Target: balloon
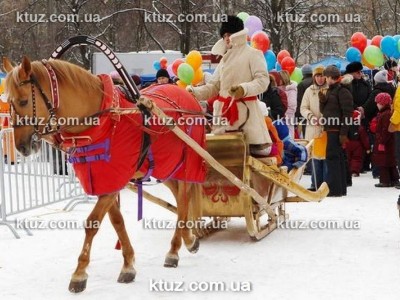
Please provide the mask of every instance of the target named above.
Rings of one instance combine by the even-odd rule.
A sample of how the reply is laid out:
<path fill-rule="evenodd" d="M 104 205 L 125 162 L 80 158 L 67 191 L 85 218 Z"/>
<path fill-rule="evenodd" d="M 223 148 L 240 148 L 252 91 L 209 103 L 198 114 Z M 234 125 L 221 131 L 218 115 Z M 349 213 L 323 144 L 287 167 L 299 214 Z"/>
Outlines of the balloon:
<path fill-rule="evenodd" d="M 381 41 L 380 47 L 383 53 L 384 54 L 389 57 L 391 57 L 397 50 L 397 44 L 395 39 L 391 36 L 385 36 Z"/>
<path fill-rule="evenodd" d="M 281 71 L 282 69 L 281 65 L 278 63 L 276 63 L 276 71 Z"/>
<path fill-rule="evenodd" d="M 184 89 L 186 88 L 187 84 L 182 81 L 183 80 L 179 80 L 176 82 L 177 86 L 178 86 Z"/>
<path fill-rule="evenodd" d="M 161 57 L 160 60 L 160 64 L 164 64 L 162 63 L 167 64 L 167 58 L 165 57 Z"/>
<path fill-rule="evenodd" d="M 264 56 L 266 60 L 267 66 L 267 70 L 270 71 L 275 68 L 276 62 L 276 57 L 275 53 L 271 50 L 269 50 L 264 53 Z"/>
<path fill-rule="evenodd" d="M 268 36 L 265 32 L 261 31 L 258 31 L 251 36 L 251 45 L 252 47 L 262 51 L 264 53 L 268 50 L 270 45 L 270 41 Z"/>
<path fill-rule="evenodd" d="M 176 75 L 176 73 L 175 75 L 172 69 L 172 65 L 170 63 L 166 69 L 170 77 L 171 78 Z"/>
<path fill-rule="evenodd" d="M 153 63 L 153 67 L 157 72 L 161 67 L 160 62 L 158 61 L 154 61 Z"/>
<path fill-rule="evenodd" d="M 191 50 L 186 57 L 186 63 L 190 65 L 195 70 L 197 70 L 202 64 L 202 57 L 200 52 L 195 50 Z"/>
<path fill-rule="evenodd" d="M 398 50 L 400 53 L 400 39 L 398 42 Z"/>
<path fill-rule="evenodd" d="M 303 77 L 302 72 L 300 68 L 296 67 L 292 73 L 290 77 L 291 80 L 296 82 L 299 83 L 300 83 Z"/>
<path fill-rule="evenodd" d="M 358 49 L 354 47 L 349 47 L 346 52 L 346 59 L 350 62 L 361 62 L 361 59 L 362 55 L 359 49 Z"/>
<path fill-rule="evenodd" d="M 281 64 L 282 70 L 285 70 L 289 72 L 289 74 L 293 74 L 292 73 L 296 67 L 296 65 L 294 59 L 290 57 L 286 57 L 282 60 Z"/>
<path fill-rule="evenodd" d="M 376 68 L 375 67 L 367 62 L 364 55 L 362 55 L 362 59 L 361 62 L 363 65 L 364 66 L 372 70 L 372 69 Z"/>
<path fill-rule="evenodd" d="M 397 43 L 400 39 L 400 35 L 397 35 L 393 36 L 393 37 Z"/>
<path fill-rule="evenodd" d="M 367 46 L 371 45 L 372 41 L 371 39 L 367 39 Z"/>
<path fill-rule="evenodd" d="M 367 38 L 364 34 L 360 32 L 357 32 L 353 34 L 351 38 L 351 45 L 356 48 L 360 50 L 360 51 L 362 54 L 364 50 L 367 46 Z"/>
<path fill-rule="evenodd" d="M 244 27 L 248 29 L 248 35 L 251 36 L 257 31 L 261 31 L 263 28 L 262 22 L 261 21 L 258 17 L 254 16 L 249 16 L 244 23 Z"/>
<path fill-rule="evenodd" d="M 160 68 L 163 69 L 167 69 L 167 63 L 165 62 L 161 62 L 160 64 Z"/>
<path fill-rule="evenodd" d="M 277 59 L 279 64 L 282 64 L 282 60 L 286 57 L 290 57 L 291 56 L 289 52 L 286 50 L 283 50 L 279 51 L 279 52 L 277 56 Z"/>
<path fill-rule="evenodd" d="M 194 75 L 194 71 L 192 66 L 187 63 L 183 63 L 179 65 L 177 74 L 180 80 L 184 82 L 185 84 L 189 84 L 193 81 Z"/>
<path fill-rule="evenodd" d="M 244 24 L 249 16 L 249 14 L 245 12 L 241 12 L 237 14 L 237 17 L 241 19 L 243 22 Z"/>
<path fill-rule="evenodd" d="M 366 47 L 363 54 L 365 58 L 366 61 L 371 65 L 379 67 L 383 65 L 384 63 L 384 59 L 382 51 L 378 47 L 374 46 L 371 45 L 371 46 Z"/>
<path fill-rule="evenodd" d="M 371 45 L 373 45 L 379 47 L 380 47 L 380 44 L 383 37 L 381 35 L 377 35 L 373 37 L 371 41 Z"/>
<path fill-rule="evenodd" d="M 192 80 L 192 85 L 196 85 L 200 83 L 201 81 L 202 83 L 203 77 L 203 72 L 202 68 L 199 68 L 195 71 L 193 81 Z"/>
<path fill-rule="evenodd" d="M 184 63 L 185 61 L 182 59 L 176 59 L 172 64 L 172 70 L 175 75 L 177 75 L 178 71 L 177 71 L 180 64 Z"/>

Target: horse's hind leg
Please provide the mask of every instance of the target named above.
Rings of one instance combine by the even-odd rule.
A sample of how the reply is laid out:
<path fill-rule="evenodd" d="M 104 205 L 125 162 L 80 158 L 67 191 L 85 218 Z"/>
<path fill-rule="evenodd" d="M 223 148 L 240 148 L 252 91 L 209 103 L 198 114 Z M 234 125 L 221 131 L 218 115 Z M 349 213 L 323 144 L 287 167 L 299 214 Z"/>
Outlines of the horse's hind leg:
<path fill-rule="evenodd" d="M 134 281 L 136 273 L 136 271 L 134 268 L 134 251 L 125 228 L 124 220 L 117 202 L 114 203 L 108 212 L 111 222 L 113 226 L 117 233 L 120 242 L 122 247 L 122 251 L 124 259 L 124 263 L 120 274 L 118 278 L 118 282 L 123 283 L 128 283 Z"/>
<path fill-rule="evenodd" d="M 86 289 L 86 284 L 88 276 L 86 270 L 90 260 L 90 252 L 93 239 L 96 234 L 105 215 L 113 205 L 116 201 L 116 197 L 117 193 L 100 196 L 94 208 L 90 214 L 86 221 L 86 226 L 85 231 L 86 235 L 81 253 L 78 259 L 78 265 L 76 269 L 71 278 L 69 286 L 69 291 L 75 293 L 81 292 Z"/>
<path fill-rule="evenodd" d="M 187 221 L 188 215 L 188 202 L 190 197 L 189 193 L 191 185 L 187 183 L 175 181 L 166 182 L 166 184 L 174 195 L 176 199 L 177 203 L 177 221 L 175 230 L 174 235 L 171 241 L 171 247 L 169 251 L 166 256 L 164 266 L 167 267 L 177 267 L 178 265 L 179 257 L 178 252 L 181 247 L 183 238 L 186 246 L 191 253 L 197 252 L 199 245 L 197 238 L 191 233 L 191 229 L 189 229 L 185 226 Z"/>

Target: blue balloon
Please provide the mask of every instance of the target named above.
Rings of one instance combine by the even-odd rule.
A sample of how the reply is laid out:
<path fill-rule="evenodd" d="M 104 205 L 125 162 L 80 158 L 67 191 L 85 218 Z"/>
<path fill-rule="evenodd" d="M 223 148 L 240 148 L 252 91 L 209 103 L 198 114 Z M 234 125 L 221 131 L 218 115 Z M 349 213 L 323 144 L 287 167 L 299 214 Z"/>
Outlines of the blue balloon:
<path fill-rule="evenodd" d="M 361 62 L 362 56 L 360 50 L 354 47 L 349 47 L 346 52 L 346 57 L 349 62 Z"/>
<path fill-rule="evenodd" d="M 383 53 L 384 54 L 389 57 L 391 57 L 396 53 L 397 49 L 397 43 L 395 39 L 391 36 L 385 36 L 381 41 L 381 42 L 380 46 Z"/>
<path fill-rule="evenodd" d="M 278 70 L 278 72 L 282 70 L 281 65 L 278 63 L 276 63 L 276 68 L 275 68 L 277 72 Z"/>
<path fill-rule="evenodd" d="M 161 68 L 160 62 L 158 61 L 154 61 L 153 64 L 154 69 L 157 71 Z"/>
<path fill-rule="evenodd" d="M 271 71 L 275 66 L 277 59 L 276 61 L 276 56 L 274 52 L 271 50 L 269 50 L 265 52 L 264 55 L 267 65 L 268 72 L 269 71 Z"/>
<path fill-rule="evenodd" d="M 400 35 L 397 35 L 393 36 L 393 37 L 397 43 L 400 39 Z"/>

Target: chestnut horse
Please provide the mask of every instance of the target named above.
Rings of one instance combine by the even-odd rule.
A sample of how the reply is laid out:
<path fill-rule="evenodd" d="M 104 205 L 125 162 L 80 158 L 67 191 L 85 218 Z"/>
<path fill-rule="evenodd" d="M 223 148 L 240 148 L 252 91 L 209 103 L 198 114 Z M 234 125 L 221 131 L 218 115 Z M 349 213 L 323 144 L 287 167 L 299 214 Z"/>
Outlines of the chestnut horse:
<path fill-rule="evenodd" d="M 51 67 L 53 73 L 49 75 L 46 64 L 40 61 L 32 62 L 25 56 L 20 65 L 14 67 L 7 58 L 3 58 L 3 65 L 7 75 L 5 85 L 7 98 L 12 108 L 11 116 L 13 121 L 15 144 L 18 151 L 24 156 L 28 156 L 39 150 L 41 138 L 53 144 L 53 135 L 61 131 L 67 134 L 78 134 L 93 127 L 86 125 L 80 125 L 57 128 L 52 127 L 46 131 L 45 127 L 49 125 L 49 120 L 71 117 L 82 119 L 89 116 L 93 116 L 101 110 L 102 100 L 104 96 L 103 83 L 101 79 L 80 67 L 64 61 L 54 60 L 45 63 Z M 127 233 L 117 200 L 119 191 L 100 195 L 96 204 L 87 219 L 87 224 L 100 224 L 107 212 L 122 246 L 123 266 L 118 278 L 118 282 L 127 283 L 134 281 L 136 273 L 134 266 L 135 259 L 134 252 Z M 71 278 L 69 288 L 70 292 L 79 293 L 85 289 L 88 276 L 86 270 L 89 263 L 92 241 L 98 230 L 98 226 L 86 226 L 83 247 L 78 259 L 78 265 Z M 177 267 L 179 258 L 178 253 L 183 240 L 187 249 L 192 253 L 198 252 L 199 241 L 186 226 L 177 226 L 171 241 L 171 246 L 166 256 L 164 266 L 169 267 Z M 181 180 L 169 179 L 163 182 L 172 192 L 177 202 L 177 216 L 179 224 L 185 224 L 188 217 L 188 202 L 194 184 Z M 26 117 L 47 120 L 45 124 L 15 124 L 16 117 Z M 58 88 L 58 108 L 54 108 L 54 91 L 50 77 L 56 77 Z M 174 149 L 162 149 L 172 157 L 175 153 Z M 133 172 L 130 176 L 135 178 L 143 176 L 141 172 Z M 139 126 L 132 125 L 131 130 L 141 130 Z M 162 140 L 161 134 L 156 143 Z"/>

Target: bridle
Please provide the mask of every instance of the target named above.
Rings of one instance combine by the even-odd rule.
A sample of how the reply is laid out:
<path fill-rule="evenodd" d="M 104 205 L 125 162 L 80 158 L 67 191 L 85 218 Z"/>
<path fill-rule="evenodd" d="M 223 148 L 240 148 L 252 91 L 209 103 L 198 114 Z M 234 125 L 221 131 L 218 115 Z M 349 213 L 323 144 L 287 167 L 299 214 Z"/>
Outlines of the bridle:
<path fill-rule="evenodd" d="M 50 135 L 57 133 L 60 129 L 59 123 L 56 114 L 56 110 L 59 105 L 59 94 L 58 83 L 56 75 L 53 69 L 50 64 L 46 60 L 42 60 L 42 64 L 46 67 L 47 72 L 50 79 L 50 84 L 52 96 L 52 100 L 51 102 L 44 92 L 36 77 L 32 73 L 28 80 L 21 81 L 17 86 L 22 86 L 26 84 L 31 84 L 32 110 L 33 124 L 25 124 L 23 121 L 22 124 L 12 124 L 12 127 L 33 126 L 34 128 L 34 132 L 32 136 L 32 142 L 36 143 L 40 141 L 43 136 Z M 39 126 L 37 116 L 36 106 L 35 87 L 38 89 L 41 95 L 49 114 L 49 117 L 46 122 L 42 131 L 39 130 Z M 13 116 L 17 116 L 21 120 L 25 120 L 17 112 L 13 102 L 11 102 L 11 120 L 13 120 Z"/>

